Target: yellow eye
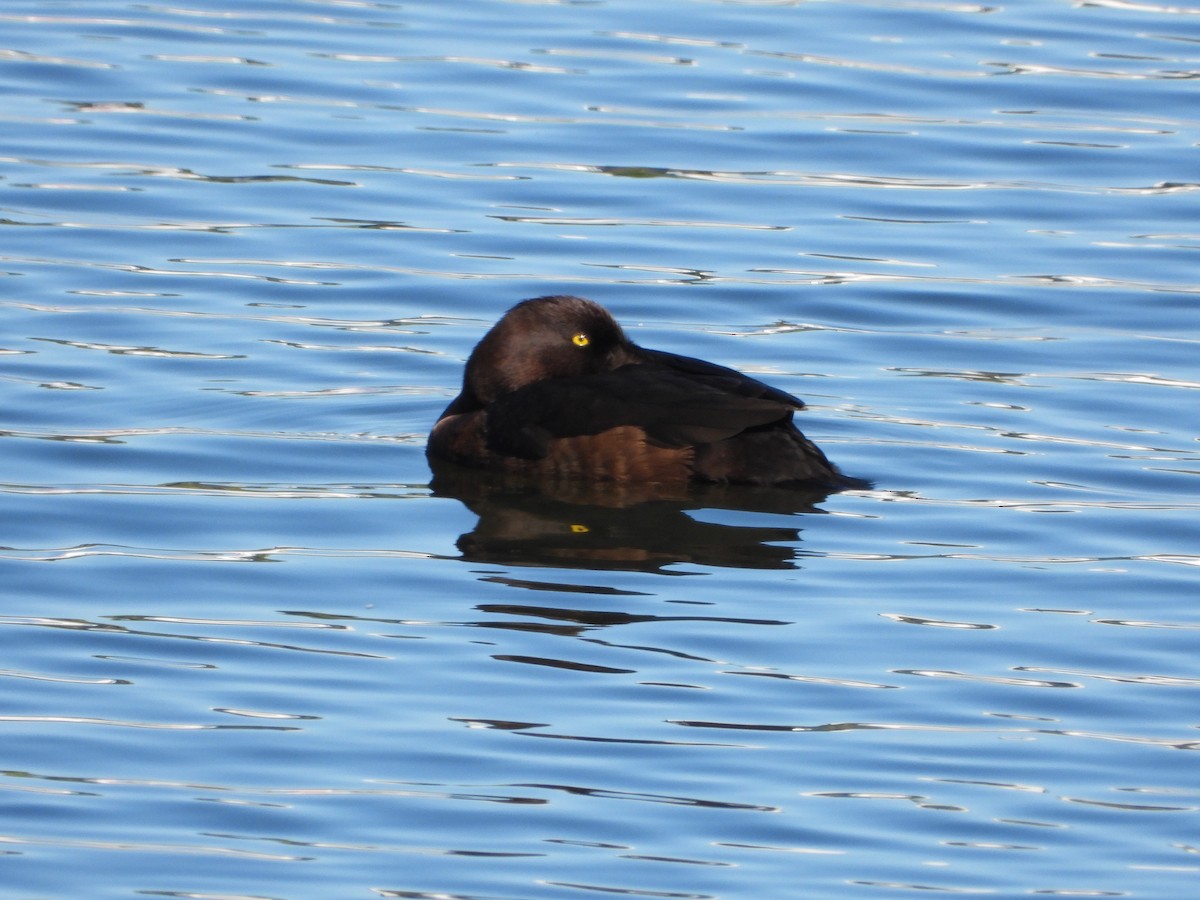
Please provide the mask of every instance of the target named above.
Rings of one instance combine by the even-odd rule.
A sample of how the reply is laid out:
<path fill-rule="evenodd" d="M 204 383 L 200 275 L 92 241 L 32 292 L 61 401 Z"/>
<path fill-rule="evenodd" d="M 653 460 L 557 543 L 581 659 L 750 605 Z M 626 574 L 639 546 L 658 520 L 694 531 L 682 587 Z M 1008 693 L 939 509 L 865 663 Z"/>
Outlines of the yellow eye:
<path fill-rule="evenodd" d="M 571 339 L 574 344 L 579 347 L 587 347 L 590 343 L 590 339 L 588 335 L 584 333 L 576 333 Z"/>

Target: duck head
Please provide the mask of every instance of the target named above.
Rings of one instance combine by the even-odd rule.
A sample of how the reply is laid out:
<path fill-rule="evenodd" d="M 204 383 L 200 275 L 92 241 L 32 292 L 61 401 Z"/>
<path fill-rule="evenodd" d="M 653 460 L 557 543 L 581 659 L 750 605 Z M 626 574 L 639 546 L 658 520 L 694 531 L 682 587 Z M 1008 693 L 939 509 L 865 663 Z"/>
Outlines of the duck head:
<path fill-rule="evenodd" d="M 557 295 L 524 300 L 508 311 L 475 347 L 466 365 L 464 377 L 464 393 L 481 405 L 490 404 L 500 397 L 528 384 L 547 379 L 582 376 L 611 370 L 639 359 L 638 348 L 627 338 L 619 325 L 603 307 L 591 301 L 573 296 Z"/>

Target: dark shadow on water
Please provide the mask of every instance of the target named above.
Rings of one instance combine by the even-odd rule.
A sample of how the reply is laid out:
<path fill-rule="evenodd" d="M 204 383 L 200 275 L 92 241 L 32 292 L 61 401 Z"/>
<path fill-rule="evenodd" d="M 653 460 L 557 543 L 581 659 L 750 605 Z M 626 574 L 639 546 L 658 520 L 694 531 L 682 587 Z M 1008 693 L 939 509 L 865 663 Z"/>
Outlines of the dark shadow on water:
<path fill-rule="evenodd" d="M 831 491 L 722 485 L 678 486 L 571 483 L 533 483 L 437 462 L 431 487 L 434 495 L 457 499 L 480 518 L 473 530 L 459 537 L 457 545 L 465 561 L 521 565 L 671 573 L 665 568 L 680 563 L 755 569 L 797 569 L 797 549 L 787 545 L 800 540 L 801 527 L 761 524 L 723 524 L 696 520 L 691 513 L 705 509 L 784 515 L 824 512 L 816 506 L 827 498 Z"/>

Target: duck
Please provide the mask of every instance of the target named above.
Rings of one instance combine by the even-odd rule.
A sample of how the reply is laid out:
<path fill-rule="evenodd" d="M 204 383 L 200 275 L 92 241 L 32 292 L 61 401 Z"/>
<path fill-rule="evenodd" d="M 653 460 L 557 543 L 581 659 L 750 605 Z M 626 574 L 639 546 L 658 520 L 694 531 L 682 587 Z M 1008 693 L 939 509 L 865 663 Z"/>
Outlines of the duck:
<path fill-rule="evenodd" d="M 523 300 L 507 311 L 476 345 L 465 364 L 461 391 L 437 419 L 427 443 L 427 457 L 434 468 L 443 463 L 546 483 L 577 482 L 682 485 L 692 483 L 802 486 L 836 491 L 870 484 L 844 474 L 796 427 L 792 416 L 806 406 L 800 399 L 735 370 L 714 363 L 634 344 L 604 306 L 579 296 L 554 295 Z"/>

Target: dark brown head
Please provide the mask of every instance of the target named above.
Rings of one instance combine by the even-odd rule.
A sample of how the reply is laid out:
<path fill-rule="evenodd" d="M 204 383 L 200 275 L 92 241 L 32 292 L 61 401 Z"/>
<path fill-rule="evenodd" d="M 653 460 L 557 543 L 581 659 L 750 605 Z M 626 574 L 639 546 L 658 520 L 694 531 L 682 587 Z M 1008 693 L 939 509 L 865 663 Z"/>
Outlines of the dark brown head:
<path fill-rule="evenodd" d="M 637 359 L 638 350 L 625 336 L 619 325 L 603 307 L 589 300 L 572 296 L 546 296 L 523 301 L 508 311 L 476 346 L 467 362 L 464 379 L 464 393 L 482 405 L 490 404 L 499 397 L 527 384 L 551 378 L 578 376 L 611 370 Z"/>

